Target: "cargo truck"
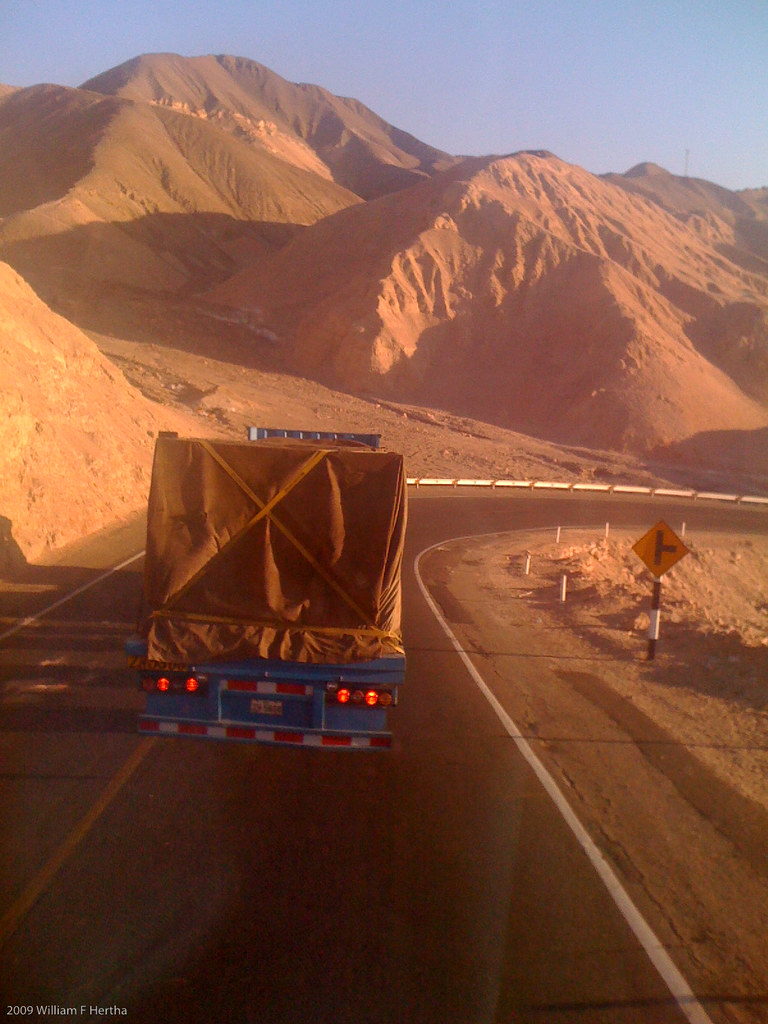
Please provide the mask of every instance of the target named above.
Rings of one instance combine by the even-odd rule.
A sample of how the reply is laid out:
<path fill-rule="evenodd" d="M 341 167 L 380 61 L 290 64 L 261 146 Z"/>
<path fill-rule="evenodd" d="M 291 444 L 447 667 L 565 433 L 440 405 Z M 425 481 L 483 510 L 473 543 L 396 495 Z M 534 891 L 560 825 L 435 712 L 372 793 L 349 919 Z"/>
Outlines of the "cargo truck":
<path fill-rule="evenodd" d="M 136 634 L 125 647 L 147 701 L 138 726 L 142 733 L 324 748 L 385 749 L 392 746 L 387 714 L 397 705 L 405 671 L 401 626 L 401 569 L 407 513 L 406 484 L 401 455 L 380 449 L 378 436 L 250 428 L 248 442 L 160 435 L 156 442 L 148 508 L 142 609 Z"/>

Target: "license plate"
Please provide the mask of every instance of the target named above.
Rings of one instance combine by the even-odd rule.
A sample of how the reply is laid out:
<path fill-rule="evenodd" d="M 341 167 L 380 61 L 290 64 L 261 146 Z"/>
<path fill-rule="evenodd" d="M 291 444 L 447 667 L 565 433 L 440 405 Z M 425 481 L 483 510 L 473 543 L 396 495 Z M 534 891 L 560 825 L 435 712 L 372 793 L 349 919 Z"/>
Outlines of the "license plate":
<path fill-rule="evenodd" d="M 280 701 L 276 701 L 260 699 L 252 699 L 250 703 L 250 714 L 255 715 L 281 716 L 283 712 L 283 703 Z"/>

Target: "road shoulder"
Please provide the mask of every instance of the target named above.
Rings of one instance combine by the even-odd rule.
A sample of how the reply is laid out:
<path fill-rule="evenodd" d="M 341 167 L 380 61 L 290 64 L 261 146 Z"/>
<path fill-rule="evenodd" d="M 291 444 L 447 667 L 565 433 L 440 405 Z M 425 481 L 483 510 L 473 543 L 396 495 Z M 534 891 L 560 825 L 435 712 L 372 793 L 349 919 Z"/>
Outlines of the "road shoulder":
<path fill-rule="evenodd" d="M 564 547 L 539 534 L 514 534 L 444 544 L 423 561 L 424 580 L 485 680 L 558 781 L 569 802 L 622 879 L 631 895 L 698 992 L 726 994 L 728 1020 L 753 1021 L 764 1015 L 768 977 L 762 915 L 768 890 L 765 862 L 768 814 L 749 786 L 735 785 L 726 765 L 766 756 L 755 737 L 755 724 L 765 725 L 763 715 L 747 713 L 740 734 L 738 716 L 731 716 L 725 736 L 722 719 L 702 719 L 701 707 L 717 712 L 717 697 L 691 686 L 691 673 L 706 670 L 704 661 L 688 667 L 689 687 L 681 685 L 680 645 L 653 664 L 645 662 L 642 634 L 607 624 L 591 603 L 601 589 L 588 579 L 571 579 L 565 603 L 559 601 L 562 570 L 577 549 L 600 539 L 572 534 Z M 603 611 L 609 620 L 621 611 L 615 603 Z M 531 552 L 531 572 L 525 576 L 526 553 Z M 610 631 L 623 633 L 619 643 Z"/>

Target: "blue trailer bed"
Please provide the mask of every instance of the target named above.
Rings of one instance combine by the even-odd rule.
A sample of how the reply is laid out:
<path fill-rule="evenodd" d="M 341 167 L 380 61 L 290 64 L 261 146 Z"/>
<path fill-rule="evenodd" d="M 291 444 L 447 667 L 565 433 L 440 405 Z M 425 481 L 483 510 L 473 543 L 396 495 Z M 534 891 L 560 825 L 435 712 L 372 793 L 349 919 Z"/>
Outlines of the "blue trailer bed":
<path fill-rule="evenodd" d="M 136 637 L 125 646 L 132 668 L 138 673 L 147 704 L 139 720 L 140 733 L 323 747 L 386 749 L 391 746 L 391 734 L 387 729 L 387 711 L 396 704 L 405 669 L 405 656 L 390 657 L 350 664 L 301 664 L 267 659 L 191 664 L 162 664 L 146 659 L 146 642 Z"/>

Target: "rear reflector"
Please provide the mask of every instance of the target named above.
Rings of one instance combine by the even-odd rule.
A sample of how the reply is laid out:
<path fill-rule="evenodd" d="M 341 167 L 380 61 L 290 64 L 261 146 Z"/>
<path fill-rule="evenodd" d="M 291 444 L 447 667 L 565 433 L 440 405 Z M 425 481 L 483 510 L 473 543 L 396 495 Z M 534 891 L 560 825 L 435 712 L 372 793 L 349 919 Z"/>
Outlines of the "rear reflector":
<path fill-rule="evenodd" d="M 207 735 L 208 727 L 202 724 L 190 723 L 179 723 L 178 728 L 179 734 L 186 735 L 198 735 L 202 736 Z"/>
<path fill-rule="evenodd" d="M 306 694 L 307 688 L 304 684 L 286 683 L 277 683 L 275 686 L 275 691 L 277 694 L 296 695 L 302 696 Z"/>
<path fill-rule="evenodd" d="M 274 732 L 274 741 L 280 743 L 302 743 L 304 738 L 303 734 L 299 732 Z"/>
<path fill-rule="evenodd" d="M 149 733 L 164 736 L 181 736 L 248 741 L 270 744 L 286 744 L 319 748 L 366 749 L 390 749 L 392 737 L 388 734 L 375 735 L 309 732 L 281 731 L 266 730 L 256 727 L 173 721 L 169 719 L 152 719 L 141 717 L 138 724 L 140 733 Z"/>
<path fill-rule="evenodd" d="M 256 733 L 256 729 L 242 727 L 228 726 L 225 733 L 227 738 L 250 740 L 255 739 Z"/>
<path fill-rule="evenodd" d="M 315 688 L 310 684 L 305 684 L 290 682 L 280 682 L 264 680 L 224 679 L 220 684 L 222 691 L 255 693 L 267 695 L 273 695 L 277 694 L 297 696 L 312 696 Z"/>

